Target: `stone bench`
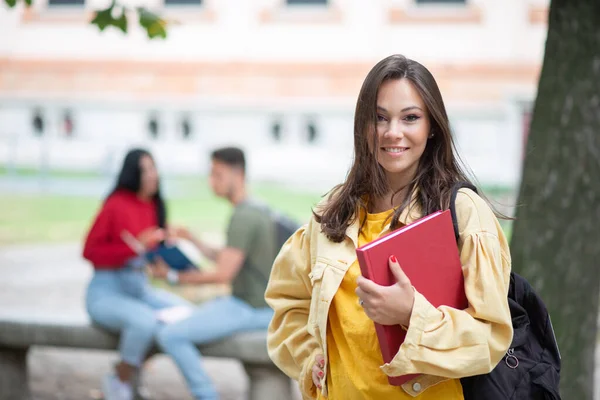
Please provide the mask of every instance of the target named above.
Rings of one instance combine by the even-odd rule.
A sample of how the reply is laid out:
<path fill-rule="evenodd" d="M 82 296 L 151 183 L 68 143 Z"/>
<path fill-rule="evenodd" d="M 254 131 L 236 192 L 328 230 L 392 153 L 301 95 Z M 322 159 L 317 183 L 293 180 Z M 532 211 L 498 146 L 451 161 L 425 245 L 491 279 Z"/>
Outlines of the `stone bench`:
<path fill-rule="evenodd" d="M 31 398 L 28 387 L 27 358 L 28 349 L 32 346 L 61 347 L 81 349 L 116 350 L 119 337 L 93 326 L 87 317 L 28 313 L 7 313 L 0 310 L 0 400 L 26 400 Z M 264 330 L 240 334 L 224 340 L 200 346 L 200 350 L 204 356 L 237 359 L 242 363 L 248 375 L 250 384 L 249 400 L 290 399 L 292 391 L 290 380 L 276 368 L 268 356 L 266 348 L 266 336 Z"/>

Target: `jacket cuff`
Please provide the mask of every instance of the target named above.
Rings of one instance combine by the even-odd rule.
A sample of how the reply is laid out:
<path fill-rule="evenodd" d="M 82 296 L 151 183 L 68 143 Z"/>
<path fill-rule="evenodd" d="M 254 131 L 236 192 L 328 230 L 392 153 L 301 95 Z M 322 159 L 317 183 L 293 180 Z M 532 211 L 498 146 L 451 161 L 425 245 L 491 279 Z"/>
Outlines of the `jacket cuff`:
<path fill-rule="evenodd" d="M 314 383 L 312 377 L 312 368 L 315 362 L 317 354 L 320 354 L 320 349 L 316 349 L 306 360 L 304 364 L 303 369 L 298 381 L 303 400 L 313 400 L 317 398 L 317 388 Z"/>
<path fill-rule="evenodd" d="M 381 368 L 384 373 L 389 376 L 396 376 L 415 373 L 414 368 L 411 367 L 411 360 L 414 356 L 419 346 L 428 319 L 437 317 L 441 312 L 434 307 L 422 294 L 415 290 L 415 295 L 413 307 L 405 339 L 398 352 L 390 363 L 384 364 Z"/>

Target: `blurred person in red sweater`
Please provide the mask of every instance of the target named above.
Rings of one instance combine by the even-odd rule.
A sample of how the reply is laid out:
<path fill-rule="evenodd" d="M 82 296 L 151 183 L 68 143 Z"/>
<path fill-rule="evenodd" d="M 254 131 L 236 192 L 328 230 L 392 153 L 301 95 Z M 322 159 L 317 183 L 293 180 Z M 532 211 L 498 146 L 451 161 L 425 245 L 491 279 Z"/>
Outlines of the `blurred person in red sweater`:
<path fill-rule="evenodd" d="M 87 289 L 86 307 L 92 321 L 101 327 L 120 334 L 119 350 L 121 359 L 114 371 L 103 379 L 102 387 L 105 400 L 132 400 L 134 396 L 131 382 L 152 344 L 159 325 L 155 310 L 185 304 L 186 301 L 172 294 L 150 287 L 145 270 L 146 262 L 143 252 L 155 246 L 166 238 L 166 208 L 159 189 L 159 178 L 155 163 L 150 153 L 142 149 L 133 149 L 126 156 L 115 188 L 105 201 L 95 219 L 85 241 L 83 257 L 93 263 L 94 275 Z M 135 250 L 124 241 L 124 235 L 133 235 L 143 248 Z"/>

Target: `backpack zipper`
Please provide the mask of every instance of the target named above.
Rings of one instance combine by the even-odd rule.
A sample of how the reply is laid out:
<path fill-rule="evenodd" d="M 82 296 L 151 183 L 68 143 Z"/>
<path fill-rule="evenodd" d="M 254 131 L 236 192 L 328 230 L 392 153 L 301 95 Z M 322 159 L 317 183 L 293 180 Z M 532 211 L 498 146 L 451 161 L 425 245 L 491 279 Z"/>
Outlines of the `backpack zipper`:
<path fill-rule="evenodd" d="M 519 360 L 518 359 L 514 354 L 514 348 L 510 348 L 507 352 L 505 358 L 505 362 L 508 367 L 512 369 L 516 369 L 517 368 L 519 364 Z"/>

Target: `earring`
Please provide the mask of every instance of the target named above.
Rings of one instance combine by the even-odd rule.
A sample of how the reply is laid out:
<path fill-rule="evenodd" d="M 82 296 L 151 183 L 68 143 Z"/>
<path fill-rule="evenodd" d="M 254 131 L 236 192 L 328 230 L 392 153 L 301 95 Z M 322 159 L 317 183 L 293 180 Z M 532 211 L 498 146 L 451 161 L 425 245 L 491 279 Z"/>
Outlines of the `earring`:
<path fill-rule="evenodd" d="M 429 139 L 433 138 L 434 137 L 434 133 L 432 133 L 429 135 Z"/>

